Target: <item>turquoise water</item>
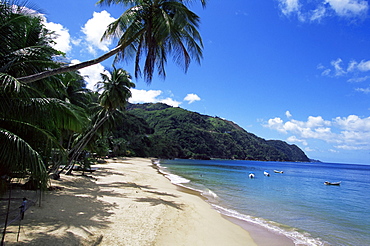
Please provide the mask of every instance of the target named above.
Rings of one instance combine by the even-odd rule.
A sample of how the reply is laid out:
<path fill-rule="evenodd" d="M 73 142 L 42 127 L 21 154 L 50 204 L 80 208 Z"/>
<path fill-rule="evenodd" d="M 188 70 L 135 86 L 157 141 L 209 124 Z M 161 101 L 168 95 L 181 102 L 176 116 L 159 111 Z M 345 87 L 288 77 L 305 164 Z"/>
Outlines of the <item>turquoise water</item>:
<path fill-rule="evenodd" d="M 160 160 L 160 167 L 174 183 L 183 185 L 200 191 L 216 209 L 225 214 L 247 221 L 261 225 L 270 230 L 284 234 L 293 240 L 296 245 L 352 245 L 361 246 L 370 245 L 370 165 L 360 165 L 325 163 L 258 162 L 251 161 L 215 160 L 208 161 L 192 160 Z M 324 185 L 325 181 L 336 182 L 341 180 L 341 186 Z M 254 180 L 248 177 L 249 171 L 255 174 Z M 271 173 L 269 177 L 263 174 L 265 170 Z M 274 173 L 274 170 L 281 170 L 285 173 Z"/>

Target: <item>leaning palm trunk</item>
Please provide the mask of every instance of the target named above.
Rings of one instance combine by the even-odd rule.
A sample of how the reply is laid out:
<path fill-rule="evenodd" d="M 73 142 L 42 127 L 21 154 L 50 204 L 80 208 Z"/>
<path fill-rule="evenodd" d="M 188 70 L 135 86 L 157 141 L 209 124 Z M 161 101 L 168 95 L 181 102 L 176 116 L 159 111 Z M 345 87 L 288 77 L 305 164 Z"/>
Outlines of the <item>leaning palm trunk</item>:
<path fill-rule="evenodd" d="M 65 67 L 54 69 L 31 75 L 17 78 L 19 82 L 28 83 L 35 82 L 35 81 L 63 73 L 75 71 L 93 65 L 97 64 L 115 55 L 126 47 L 126 45 L 120 45 L 115 48 L 107 53 L 95 59 L 94 59 L 77 64 Z"/>
<path fill-rule="evenodd" d="M 103 90 L 99 97 L 99 104 L 103 108 L 94 124 L 91 128 L 74 146 L 69 152 L 69 162 L 62 171 L 67 168 L 67 174 L 70 174 L 73 168 L 73 161 L 77 159 L 82 151 L 91 140 L 97 131 L 108 119 L 115 112 L 126 105 L 127 101 L 131 95 L 130 89 L 136 85 L 131 82 L 131 76 L 125 70 L 121 69 L 117 69 L 114 67 L 113 71 L 110 71 L 110 77 L 106 74 L 101 74 L 103 81 L 99 82 L 100 86 L 97 90 Z"/>
<path fill-rule="evenodd" d="M 105 123 L 109 116 L 109 113 L 106 113 L 103 118 L 98 121 L 91 129 L 91 130 L 86 133 L 83 138 L 80 139 L 76 144 L 69 152 L 69 159 L 68 163 L 59 173 L 59 174 L 67 168 L 68 168 L 66 172 L 67 174 L 71 174 L 74 165 L 73 163 L 79 156 L 81 152 L 86 146 L 90 141 L 99 128 Z"/>

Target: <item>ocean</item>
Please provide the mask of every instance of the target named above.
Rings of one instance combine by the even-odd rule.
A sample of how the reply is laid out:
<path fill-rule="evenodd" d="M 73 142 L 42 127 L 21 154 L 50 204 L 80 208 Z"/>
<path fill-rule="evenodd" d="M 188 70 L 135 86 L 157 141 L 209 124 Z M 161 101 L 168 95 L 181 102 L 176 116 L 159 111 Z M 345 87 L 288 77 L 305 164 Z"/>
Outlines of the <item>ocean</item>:
<path fill-rule="evenodd" d="M 293 240 L 295 245 L 310 245 L 361 246 L 370 245 L 370 165 L 325 163 L 275 162 L 245 161 L 233 160 L 177 160 L 161 160 L 158 164 L 160 170 L 175 184 L 199 191 L 215 209 L 223 214 L 264 227 L 268 230 L 278 234 L 282 234 Z M 335 182 L 341 181 L 340 185 L 325 185 L 324 181 Z M 249 172 L 254 172 L 255 178 L 249 178 Z M 268 172 L 271 176 L 265 176 L 264 171 Z M 283 171 L 283 173 L 275 173 L 274 170 Z"/>

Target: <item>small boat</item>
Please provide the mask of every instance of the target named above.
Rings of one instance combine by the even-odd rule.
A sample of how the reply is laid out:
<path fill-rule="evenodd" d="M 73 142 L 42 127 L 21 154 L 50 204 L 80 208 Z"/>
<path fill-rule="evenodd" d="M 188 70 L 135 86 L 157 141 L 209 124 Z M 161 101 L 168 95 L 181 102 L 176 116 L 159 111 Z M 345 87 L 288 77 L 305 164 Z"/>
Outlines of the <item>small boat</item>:
<path fill-rule="evenodd" d="M 256 175 L 252 172 L 250 172 L 248 176 L 250 177 L 248 178 L 254 178 L 255 176 Z"/>
<path fill-rule="evenodd" d="M 270 176 L 269 172 L 265 170 L 264 173 L 265 176 Z"/>
<path fill-rule="evenodd" d="M 337 182 L 333 182 L 325 181 L 324 184 L 327 185 L 337 185 L 337 186 L 341 184 L 341 181 Z"/>
<path fill-rule="evenodd" d="M 283 171 L 275 170 L 273 171 L 276 173 L 283 173 Z"/>

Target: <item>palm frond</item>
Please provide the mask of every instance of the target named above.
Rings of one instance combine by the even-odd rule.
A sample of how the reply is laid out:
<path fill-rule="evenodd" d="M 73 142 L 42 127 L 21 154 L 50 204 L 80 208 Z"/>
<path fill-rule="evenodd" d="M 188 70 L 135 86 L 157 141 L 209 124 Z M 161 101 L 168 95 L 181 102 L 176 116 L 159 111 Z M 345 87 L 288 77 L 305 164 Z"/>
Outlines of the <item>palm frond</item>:
<path fill-rule="evenodd" d="M 17 79 L 12 76 L 8 74 L 2 73 L 0 73 L 0 90 L 6 93 L 7 94 L 19 93 L 22 86 L 22 85 Z"/>
<path fill-rule="evenodd" d="M 172 56 L 176 64 L 181 66 L 186 73 L 192 59 L 201 62 L 203 44 L 200 36 L 198 30 L 200 20 L 198 16 L 187 8 L 185 5 L 193 1 L 167 0 L 130 1 L 118 0 L 114 1 L 104 0 L 97 2 L 100 4 L 121 4 L 131 7 L 124 12 L 119 18 L 108 26 L 103 38 L 119 38 L 118 44 L 125 48 L 115 57 L 115 62 L 130 59 L 135 57 L 135 77 L 141 76 L 141 71 L 140 64 L 144 66 L 143 72 L 144 78 L 149 84 L 152 79 L 156 69 L 159 75 L 165 78 L 166 75 L 165 68 L 168 53 Z M 204 6 L 206 1 L 201 1 Z M 140 62 L 143 58 L 143 63 Z"/>
<path fill-rule="evenodd" d="M 36 115 L 43 115 L 50 118 L 46 119 L 41 119 L 45 121 L 51 122 L 55 128 L 66 129 L 76 131 L 81 131 L 83 125 L 87 120 L 84 110 L 79 107 L 62 100 L 55 98 L 35 98 L 31 99 L 32 104 L 31 105 L 36 111 Z"/>
<path fill-rule="evenodd" d="M 0 128 L 0 142 L 2 143 L 2 147 L 0 150 L 0 175 L 6 175 L 11 176 L 17 173 L 21 172 L 21 174 L 27 175 L 32 174 L 32 177 L 40 181 L 42 186 L 46 186 L 48 179 L 47 172 L 43 161 L 41 157 L 38 152 L 33 149 L 28 143 L 21 138 L 5 129 Z"/>

